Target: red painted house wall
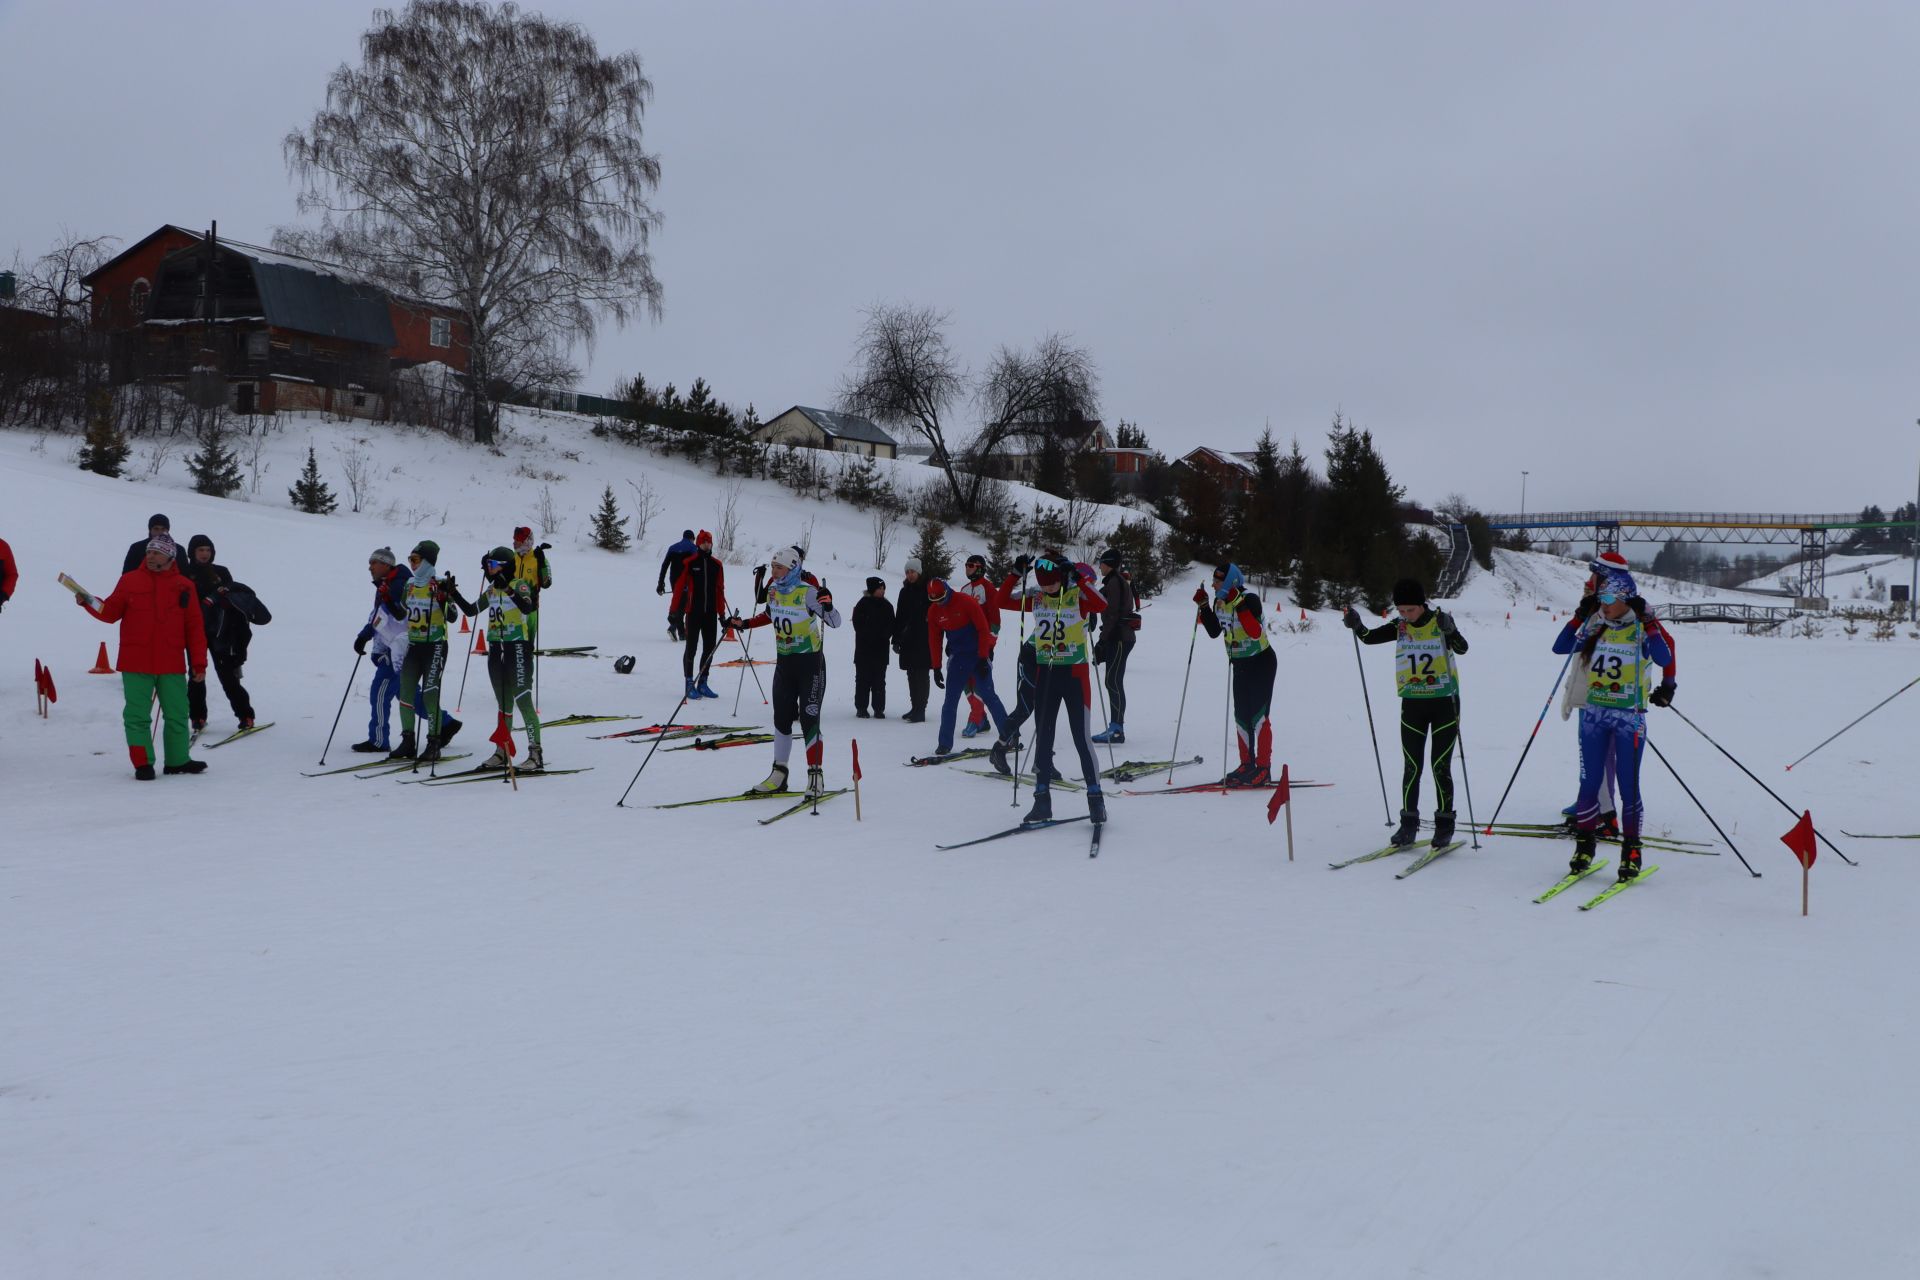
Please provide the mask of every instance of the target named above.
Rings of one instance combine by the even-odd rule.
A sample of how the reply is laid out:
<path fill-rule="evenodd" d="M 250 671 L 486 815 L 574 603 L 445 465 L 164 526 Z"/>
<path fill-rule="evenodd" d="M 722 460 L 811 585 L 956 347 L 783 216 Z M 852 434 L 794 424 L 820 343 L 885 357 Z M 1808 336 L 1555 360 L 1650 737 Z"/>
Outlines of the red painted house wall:
<path fill-rule="evenodd" d="M 469 330 L 464 321 L 428 305 L 390 300 L 390 314 L 397 341 L 391 352 L 392 359 L 410 364 L 436 361 L 460 372 L 467 372 L 469 365 Z M 431 321 L 437 315 L 450 321 L 450 346 L 437 347 L 431 344 Z"/>
<path fill-rule="evenodd" d="M 87 281 L 91 289 L 92 323 L 97 330 L 119 330 L 134 327 L 146 317 L 133 309 L 133 288 L 138 281 L 153 282 L 160 261 L 170 253 L 200 242 L 200 236 L 172 227 L 166 227 L 97 270 Z"/>

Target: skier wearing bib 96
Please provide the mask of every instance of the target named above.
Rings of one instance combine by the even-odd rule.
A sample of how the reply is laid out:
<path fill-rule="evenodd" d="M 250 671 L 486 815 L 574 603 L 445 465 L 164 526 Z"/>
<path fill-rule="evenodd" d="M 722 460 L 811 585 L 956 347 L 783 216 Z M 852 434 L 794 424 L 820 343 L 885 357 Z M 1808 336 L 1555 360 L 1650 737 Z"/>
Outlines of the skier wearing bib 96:
<path fill-rule="evenodd" d="M 822 625 L 838 628 L 842 621 L 830 591 L 803 569 L 801 548 L 789 545 L 770 555 L 765 607 L 751 618 L 730 617 L 727 624 L 737 631 L 771 624 L 775 628 L 776 662 L 771 691 L 774 721 L 774 762 L 768 777 L 751 790 L 758 792 L 784 792 L 787 788 L 793 724 L 797 718 L 805 740 L 808 769 L 807 795 L 823 794 L 823 746 L 820 733 L 820 716 L 827 682 Z"/>
<path fill-rule="evenodd" d="M 1586 666 L 1585 697 L 1580 713 L 1581 783 L 1575 818 L 1579 835 L 1570 867 L 1579 872 L 1592 865 L 1601 811 L 1599 796 L 1607 754 L 1612 751 L 1619 792 L 1622 828 L 1619 879 L 1629 881 L 1640 873 L 1643 807 L 1638 780 L 1645 738 L 1646 677 L 1649 662 L 1664 668 L 1674 660 L 1667 642 L 1647 625 L 1631 574 L 1622 569 L 1600 573 L 1596 593 L 1583 598 L 1571 619 L 1553 641 L 1554 654 L 1580 653 Z"/>
<path fill-rule="evenodd" d="M 1212 638 L 1223 638 L 1229 660 L 1233 714 L 1240 765 L 1222 778 L 1223 785 L 1230 787 L 1260 787 L 1270 782 L 1271 736 L 1270 708 L 1278 661 L 1265 632 L 1260 599 L 1245 590 L 1243 573 L 1235 563 L 1217 565 L 1212 577 L 1213 589 L 1211 600 L 1205 587 L 1197 588 L 1193 598 L 1198 610 L 1198 622 Z"/>
<path fill-rule="evenodd" d="M 1392 599 L 1399 619 L 1370 630 L 1351 606 L 1343 614 L 1343 622 L 1367 646 L 1395 642 L 1396 687 L 1401 700 L 1400 737 L 1403 756 L 1402 806 L 1399 826 L 1389 843 L 1406 848 L 1417 840 L 1420 785 L 1429 739 L 1436 800 L 1432 845 L 1439 848 L 1451 842 L 1456 824 L 1451 761 L 1459 730 L 1459 682 L 1454 656 L 1468 652 L 1468 643 L 1448 614 L 1430 609 L 1423 586 L 1410 578 L 1395 583 Z"/>

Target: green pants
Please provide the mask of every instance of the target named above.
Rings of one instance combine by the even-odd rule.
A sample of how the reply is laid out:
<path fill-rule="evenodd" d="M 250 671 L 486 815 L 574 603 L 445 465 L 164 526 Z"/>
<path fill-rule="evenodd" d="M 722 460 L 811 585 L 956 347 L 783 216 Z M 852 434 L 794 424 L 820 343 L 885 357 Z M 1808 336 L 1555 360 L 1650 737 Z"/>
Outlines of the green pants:
<path fill-rule="evenodd" d="M 519 710 L 530 742 L 537 747 L 541 743 L 540 727 L 532 696 L 533 642 L 529 640 L 497 642 L 490 647 L 487 659 L 488 677 L 500 715 L 510 728 L 513 712 Z"/>
<path fill-rule="evenodd" d="M 169 768 L 189 762 L 190 733 L 187 676 L 183 674 L 157 675 L 122 671 L 124 701 L 123 720 L 131 761 L 137 767 L 152 763 L 153 743 L 149 718 L 153 701 L 157 695 L 164 717 L 164 762 Z"/>

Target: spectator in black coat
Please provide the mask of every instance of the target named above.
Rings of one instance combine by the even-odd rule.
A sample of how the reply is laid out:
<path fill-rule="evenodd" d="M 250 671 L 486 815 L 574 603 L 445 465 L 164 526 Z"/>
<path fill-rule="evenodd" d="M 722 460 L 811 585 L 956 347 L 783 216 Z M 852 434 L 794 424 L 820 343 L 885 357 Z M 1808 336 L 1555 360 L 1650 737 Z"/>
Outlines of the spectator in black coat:
<path fill-rule="evenodd" d="M 190 538 L 187 561 L 182 568 L 194 586 L 200 602 L 210 659 L 241 730 L 252 728 L 256 717 L 249 696 L 241 680 L 254 622 L 265 623 L 271 618 L 249 588 L 236 582 L 227 568 L 215 562 L 215 546 L 204 534 Z M 189 683 L 189 709 L 193 732 L 198 733 L 205 729 L 208 716 L 205 681 Z"/>
<path fill-rule="evenodd" d="M 932 669 L 927 633 L 929 602 L 926 585 L 921 576 L 921 563 L 916 557 L 905 561 L 902 586 L 897 596 L 893 648 L 899 656 L 899 666 L 906 673 L 911 707 L 902 720 L 915 723 L 924 722 Z"/>
<path fill-rule="evenodd" d="M 886 673 L 895 632 L 895 610 L 887 598 L 884 580 L 870 576 L 866 581 L 866 593 L 853 607 L 851 618 L 854 635 L 855 690 L 854 697 L 857 718 L 869 718 L 869 705 L 874 718 L 885 718 Z"/>
<path fill-rule="evenodd" d="M 151 538 L 160 534 L 170 535 L 170 520 L 165 514 L 157 513 L 150 517 L 148 534 L 132 543 L 123 562 L 122 574 L 130 573 L 139 568 L 145 563 L 146 552 Z"/>

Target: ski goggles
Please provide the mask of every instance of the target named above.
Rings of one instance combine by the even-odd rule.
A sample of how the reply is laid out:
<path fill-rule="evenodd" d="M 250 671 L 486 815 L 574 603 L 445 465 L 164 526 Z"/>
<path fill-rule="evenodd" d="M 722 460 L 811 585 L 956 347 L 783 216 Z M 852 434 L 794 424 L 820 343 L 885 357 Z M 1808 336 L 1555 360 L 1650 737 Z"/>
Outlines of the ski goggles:
<path fill-rule="evenodd" d="M 1601 592 L 1597 594 L 1597 599 L 1604 604 L 1610 604 L 1619 602 L 1622 598 L 1618 593 L 1612 592 Z"/>
<path fill-rule="evenodd" d="M 482 563 L 483 568 L 489 572 L 496 572 L 508 567 L 512 563 L 511 561 L 492 558 L 483 558 Z"/>
<path fill-rule="evenodd" d="M 1046 557 L 1041 557 L 1034 562 L 1035 570 L 1064 572 L 1067 567 Z"/>

